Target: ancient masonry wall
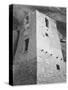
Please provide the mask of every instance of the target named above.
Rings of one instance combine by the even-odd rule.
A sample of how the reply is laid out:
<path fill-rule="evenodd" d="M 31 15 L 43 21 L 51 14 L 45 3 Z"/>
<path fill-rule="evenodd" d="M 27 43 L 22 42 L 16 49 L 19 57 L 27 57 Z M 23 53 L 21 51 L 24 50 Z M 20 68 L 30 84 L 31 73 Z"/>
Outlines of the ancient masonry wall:
<path fill-rule="evenodd" d="M 61 47 L 58 34 L 57 31 L 56 22 L 52 19 L 47 16 L 36 10 L 37 11 L 31 12 L 30 11 L 29 15 L 26 15 L 24 19 L 24 25 L 20 32 L 20 35 L 17 48 L 16 53 L 14 58 L 13 73 L 13 80 L 14 84 L 30 84 L 43 83 L 47 83 L 64 82 L 66 79 L 65 75 L 66 73 L 66 66 L 64 62 L 63 63 L 63 58 L 62 54 Z"/>
<path fill-rule="evenodd" d="M 24 84 L 36 84 L 37 78 L 37 54 L 36 50 L 37 52 L 36 45 L 36 13 L 35 12 L 31 13 L 33 12 L 29 13 L 29 14 L 25 16 L 24 21 L 24 25 L 20 32 L 20 35 L 18 44 L 14 60 L 13 71 L 13 81 L 14 85 L 21 84 L 19 85 Z"/>
<path fill-rule="evenodd" d="M 49 83 L 64 82 L 65 80 L 65 63 L 63 62 L 63 58 L 61 48 L 59 37 L 57 31 L 56 23 L 55 21 L 44 14 L 43 14 L 38 11 L 36 11 L 36 29 L 37 33 L 36 31 L 37 35 L 37 83 Z"/>

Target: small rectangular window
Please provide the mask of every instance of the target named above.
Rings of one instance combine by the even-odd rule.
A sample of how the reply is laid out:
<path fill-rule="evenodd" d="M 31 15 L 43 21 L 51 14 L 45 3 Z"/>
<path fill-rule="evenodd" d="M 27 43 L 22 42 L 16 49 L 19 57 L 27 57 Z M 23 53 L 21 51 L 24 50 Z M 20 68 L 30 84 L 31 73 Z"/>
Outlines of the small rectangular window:
<path fill-rule="evenodd" d="M 30 23 L 29 22 L 29 16 L 26 16 L 26 24 Z"/>
<path fill-rule="evenodd" d="M 48 20 L 49 19 L 45 18 L 46 27 L 48 27 Z"/>
<path fill-rule="evenodd" d="M 25 40 L 25 51 L 27 51 L 28 50 L 29 38 Z"/>

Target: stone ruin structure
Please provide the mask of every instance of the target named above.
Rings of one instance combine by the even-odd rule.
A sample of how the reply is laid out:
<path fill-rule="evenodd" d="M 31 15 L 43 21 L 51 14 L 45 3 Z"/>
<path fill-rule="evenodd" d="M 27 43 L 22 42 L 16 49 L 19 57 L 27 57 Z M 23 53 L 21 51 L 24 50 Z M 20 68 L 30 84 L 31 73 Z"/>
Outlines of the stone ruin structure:
<path fill-rule="evenodd" d="M 34 84 L 39 83 L 37 84 L 43 83 L 41 84 L 45 83 L 49 83 L 64 82 L 66 81 L 66 62 L 65 64 L 63 60 L 63 56 L 62 54 L 60 42 L 58 34 L 56 25 L 56 21 L 46 15 L 42 13 L 37 10 L 33 11 L 35 12 L 31 12 L 26 15 L 25 15 L 24 19 L 24 23 L 23 27 L 20 32 L 20 36 L 18 42 L 17 49 L 14 57 L 13 72 L 13 80 L 14 84 Z"/>

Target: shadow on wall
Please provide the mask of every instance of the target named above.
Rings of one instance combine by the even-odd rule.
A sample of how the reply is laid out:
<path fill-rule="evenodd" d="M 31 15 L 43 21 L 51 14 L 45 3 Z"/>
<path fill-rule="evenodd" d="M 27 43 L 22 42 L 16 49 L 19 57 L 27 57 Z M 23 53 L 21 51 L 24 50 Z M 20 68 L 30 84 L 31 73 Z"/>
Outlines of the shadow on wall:
<path fill-rule="evenodd" d="M 21 28 L 21 24 L 22 26 L 21 22 L 19 22 L 17 18 L 14 16 L 13 17 L 13 56 L 15 56 L 16 51 L 19 38 L 20 31 L 19 28 Z"/>
<path fill-rule="evenodd" d="M 58 31 L 64 36 L 62 37 L 66 37 L 66 23 L 58 21 L 56 21 Z"/>
<path fill-rule="evenodd" d="M 61 46 L 63 56 L 64 60 L 65 63 L 66 61 L 66 23 L 58 21 L 56 21 L 57 29 L 58 29 L 59 35 Z M 61 36 L 62 36 L 62 37 L 61 38 Z"/>
<path fill-rule="evenodd" d="M 14 57 L 17 49 L 17 48 L 19 37 L 19 35 L 20 31 L 17 31 L 13 30 L 13 55 Z"/>

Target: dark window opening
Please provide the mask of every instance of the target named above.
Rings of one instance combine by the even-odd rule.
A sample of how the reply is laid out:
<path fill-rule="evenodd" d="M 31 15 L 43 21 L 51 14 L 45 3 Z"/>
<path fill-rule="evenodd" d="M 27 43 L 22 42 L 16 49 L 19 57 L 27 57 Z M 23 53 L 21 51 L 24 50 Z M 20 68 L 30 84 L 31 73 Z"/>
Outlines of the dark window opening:
<path fill-rule="evenodd" d="M 30 23 L 29 22 L 29 16 L 26 16 L 26 24 Z"/>
<path fill-rule="evenodd" d="M 57 63 L 56 66 L 57 70 L 60 70 L 60 67 Z"/>
<path fill-rule="evenodd" d="M 46 18 L 45 17 L 46 27 L 48 27 L 48 19 Z"/>
<path fill-rule="evenodd" d="M 47 35 L 49 34 L 45 33 L 46 36 L 49 36 Z"/>
<path fill-rule="evenodd" d="M 29 50 L 28 49 L 29 39 L 26 39 L 25 42 L 25 51 Z"/>

